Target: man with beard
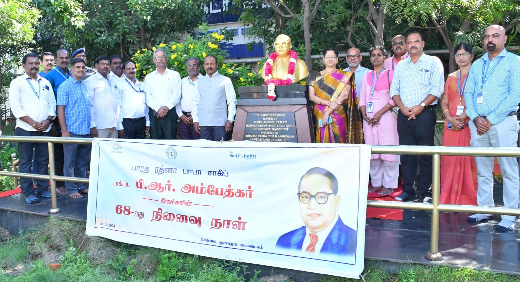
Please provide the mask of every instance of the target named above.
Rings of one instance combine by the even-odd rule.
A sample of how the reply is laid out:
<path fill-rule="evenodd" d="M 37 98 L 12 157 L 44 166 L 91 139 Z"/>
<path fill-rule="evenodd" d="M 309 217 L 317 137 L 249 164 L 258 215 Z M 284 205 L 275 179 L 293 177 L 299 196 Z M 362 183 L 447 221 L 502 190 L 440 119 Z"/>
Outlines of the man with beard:
<path fill-rule="evenodd" d="M 145 139 L 149 129 L 150 123 L 148 113 L 149 111 L 146 105 L 146 97 L 144 84 L 135 78 L 136 70 L 135 62 L 131 61 L 127 61 L 123 65 L 124 76 L 118 80 L 115 89 L 119 96 L 120 104 L 120 115 L 119 119 L 123 127 L 123 137 L 127 139 Z"/>
<path fill-rule="evenodd" d="M 95 60 L 95 67 L 97 71 L 94 75 L 85 80 L 85 85 L 88 97 L 89 97 L 91 106 L 91 137 L 108 138 L 117 138 L 118 134 L 117 130 L 122 130 L 123 128 L 119 121 L 119 102 L 118 95 L 112 91 L 112 84 L 116 83 L 109 80 L 108 77 L 109 69 L 110 65 L 108 56 L 102 55 Z"/>
<path fill-rule="evenodd" d="M 356 92 L 359 96 L 359 94 L 361 90 L 361 83 L 363 80 L 363 78 L 368 71 L 370 71 L 369 69 L 364 67 L 359 64 L 362 60 L 361 51 L 357 48 L 350 48 L 347 52 L 346 59 L 349 67 L 343 70 L 344 71 L 354 72 L 354 75 L 356 87 Z"/>
<path fill-rule="evenodd" d="M 395 66 L 400 62 L 407 58 L 410 55 L 406 52 L 405 41 L 405 37 L 402 35 L 396 35 L 392 40 L 392 48 L 393 56 L 386 59 L 383 66 L 385 70 L 395 70 Z"/>
<path fill-rule="evenodd" d="M 399 108 L 397 123 L 399 138 L 399 145 L 412 145 L 433 146 L 436 117 L 435 109 L 438 99 L 444 91 L 444 69 L 440 59 L 423 53 L 425 43 L 420 32 L 411 32 L 406 39 L 406 44 L 410 56 L 396 66 L 390 90 L 391 97 Z M 417 173 L 417 155 L 402 155 L 401 160 L 403 180 L 403 193 L 395 200 L 410 201 L 415 199 L 414 183 Z M 419 156 L 420 178 L 418 183 L 419 199 L 426 203 L 431 202 L 432 164 L 432 155 L 423 155 Z"/>
<path fill-rule="evenodd" d="M 56 66 L 50 72 L 46 74 L 44 78 L 48 80 L 52 87 L 56 101 L 57 101 L 57 92 L 61 84 L 65 81 L 70 77 L 69 65 L 70 59 L 69 52 L 65 49 L 61 48 L 56 51 Z M 54 143 L 54 153 L 55 175 L 63 175 L 64 154 L 63 149 L 63 144 L 59 143 Z M 53 122 L 50 132 L 51 136 L 57 137 L 61 136 L 60 125 L 59 121 L 56 117 Z M 61 181 L 56 181 L 56 190 L 58 194 L 65 195 L 68 193 L 65 187 L 65 182 Z"/>
<path fill-rule="evenodd" d="M 43 77 L 53 69 L 55 61 L 54 54 L 50 52 L 45 52 L 41 55 L 41 59 L 40 63 L 42 67 L 42 72 L 41 70 L 39 74 L 42 78 Z"/>
<path fill-rule="evenodd" d="M 466 103 L 466 113 L 471 120 L 469 126 L 471 133 L 470 146 L 475 147 L 516 147 L 519 128 L 517 118 L 518 105 L 520 101 L 520 57 L 509 52 L 504 48 L 507 38 L 504 27 L 497 25 L 492 25 L 485 29 L 483 43 L 484 47 L 488 52 L 473 63 L 470 69 L 464 95 Z M 504 206 L 508 208 L 518 208 L 519 198 L 519 180 L 517 159 L 513 157 L 499 157 L 498 159 L 503 176 L 503 198 Z M 477 202 L 478 206 L 494 207 L 493 195 L 493 177 L 492 173 L 494 165 L 493 157 L 475 157 L 478 173 L 478 183 Z M 506 231 L 514 231 L 515 216 L 501 215 L 502 220 L 495 228 L 498 232 Z M 475 214 L 467 218 L 468 222 L 479 222 L 489 219 L 492 215 L 486 214 Z"/>
<path fill-rule="evenodd" d="M 12 112 L 17 119 L 15 131 L 15 135 L 20 136 L 32 137 L 49 136 L 49 131 L 53 120 L 56 115 L 56 103 L 52 87 L 49 82 L 38 74 L 39 66 L 38 55 L 35 53 L 28 53 L 23 57 L 22 62 L 25 74 L 13 80 L 10 85 L 9 92 L 9 99 Z M 34 165 L 33 173 L 42 174 L 48 174 L 48 155 L 47 144 L 43 143 L 23 142 L 18 142 L 19 160 L 19 171 L 23 173 L 31 173 L 31 165 Z M 45 198 L 50 198 L 51 194 L 48 190 L 48 180 L 35 180 L 37 190 L 33 190 L 33 181 L 29 178 L 21 178 L 20 182 L 22 190 L 28 204 L 36 203 L 40 201 L 40 197 Z"/>
<path fill-rule="evenodd" d="M 118 54 L 110 56 L 110 66 L 111 70 L 109 74 L 109 80 L 116 82 L 115 81 L 117 80 L 114 79 L 119 79 L 124 77 L 123 74 L 123 67 L 122 69 L 123 62 L 123 58 L 119 55 Z"/>
<path fill-rule="evenodd" d="M 212 55 L 207 55 L 204 60 L 204 68 L 207 75 L 198 80 L 197 85 L 198 90 L 193 100 L 193 106 L 192 110 L 193 124 L 195 131 L 200 134 L 200 138 L 215 141 L 225 140 L 225 135 L 232 130 L 232 125 L 236 112 L 236 106 L 237 102 L 234 88 L 231 79 L 218 73 L 218 65 L 217 58 Z"/>
<path fill-rule="evenodd" d="M 177 134 L 177 116 L 176 111 L 172 109 L 179 103 L 181 96 L 181 78 L 178 72 L 167 68 L 167 59 L 166 52 L 162 49 L 158 48 L 154 51 L 153 60 L 156 66 L 156 70 L 152 72 L 145 77 L 146 96 L 146 102 L 150 109 L 149 113 L 151 128 L 151 139 L 175 139 Z"/>
<path fill-rule="evenodd" d="M 200 73 L 200 60 L 194 57 L 190 57 L 187 61 L 186 66 L 189 75 L 182 79 L 182 92 L 181 99 L 180 103 L 176 106 L 176 110 L 177 114 L 180 118 L 179 131 L 180 139 L 200 139 L 200 134 L 196 132 L 193 125 L 192 108 L 193 98 L 197 90 L 197 81 L 203 76 Z"/>
<path fill-rule="evenodd" d="M 90 133 L 90 124 L 91 116 L 89 99 L 87 95 L 83 79 L 85 75 L 86 69 L 85 62 L 79 58 L 71 60 L 71 77 L 64 82 L 59 88 L 57 101 L 58 109 L 58 115 L 63 137 L 67 137 L 88 138 Z M 91 145 L 81 144 L 71 144 L 63 144 L 64 152 L 64 176 L 86 178 L 87 171 L 90 161 Z M 71 198 L 76 199 L 82 198 L 84 194 L 89 193 L 85 183 L 65 182 L 67 192 Z"/>

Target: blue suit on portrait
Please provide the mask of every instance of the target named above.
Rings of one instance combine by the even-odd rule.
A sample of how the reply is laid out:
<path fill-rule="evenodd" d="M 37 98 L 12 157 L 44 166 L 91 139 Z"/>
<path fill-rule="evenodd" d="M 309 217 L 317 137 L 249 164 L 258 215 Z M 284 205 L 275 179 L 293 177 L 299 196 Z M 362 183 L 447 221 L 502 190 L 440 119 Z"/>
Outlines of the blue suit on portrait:
<path fill-rule="evenodd" d="M 343 223 L 339 216 L 338 220 L 325 240 L 319 254 L 346 255 L 354 256 L 356 252 L 357 242 L 357 232 Z M 302 247 L 306 234 L 306 225 L 280 236 L 276 244 L 276 248 L 281 248 L 301 251 L 303 246 Z"/>

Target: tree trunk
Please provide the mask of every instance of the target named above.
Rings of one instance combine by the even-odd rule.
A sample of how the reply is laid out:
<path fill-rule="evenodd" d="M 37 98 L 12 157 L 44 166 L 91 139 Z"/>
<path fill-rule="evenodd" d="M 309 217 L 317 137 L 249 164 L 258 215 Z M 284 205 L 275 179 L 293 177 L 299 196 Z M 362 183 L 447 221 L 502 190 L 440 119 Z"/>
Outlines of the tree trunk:
<path fill-rule="evenodd" d="M 305 61 L 309 70 L 311 71 L 312 67 L 311 52 L 311 42 L 310 21 L 310 11 L 309 0 L 302 0 L 302 3 L 304 8 L 303 21 L 304 32 L 305 54 Z"/>
<path fill-rule="evenodd" d="M 141 43 L 143 47 L 147 48 L 146 43 L 146 33 L 144 25 L 145 24 L 141 25 L 139 30 L 140 38 Z"/>

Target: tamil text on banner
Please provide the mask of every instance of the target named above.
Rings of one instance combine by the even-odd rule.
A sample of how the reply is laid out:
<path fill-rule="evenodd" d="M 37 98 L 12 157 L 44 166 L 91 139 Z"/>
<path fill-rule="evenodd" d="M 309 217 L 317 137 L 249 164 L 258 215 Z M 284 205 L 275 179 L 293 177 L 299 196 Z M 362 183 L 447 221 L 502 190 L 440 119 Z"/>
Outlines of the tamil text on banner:
<path fill-rule="evenodd" d="M 87 235 L 100 236 L 123 242 L 218 258 L 346 277 L 358 278 L 363 269 L 366 204 L 370 155 L 370 147 L 363 145 L 288 144 L 276 143 L 188 141 L 174 140 L 135 141 L 126 140 L 94 139 L 93 144 L 87 222 Z"/>

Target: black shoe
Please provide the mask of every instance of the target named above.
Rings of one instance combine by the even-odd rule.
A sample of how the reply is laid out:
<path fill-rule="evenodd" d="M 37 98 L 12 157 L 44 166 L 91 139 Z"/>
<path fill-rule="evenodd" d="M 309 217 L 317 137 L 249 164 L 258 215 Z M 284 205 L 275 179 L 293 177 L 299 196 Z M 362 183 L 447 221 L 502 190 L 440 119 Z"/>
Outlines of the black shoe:
<path fill-rule="evenodd" d="M 412 196 L 405 192 L 403 192 L 403 193 L 395 198 L 395 200 L 405 202 L 413 201 L 415 197 L 414 195 L 412 198 Z"/>

